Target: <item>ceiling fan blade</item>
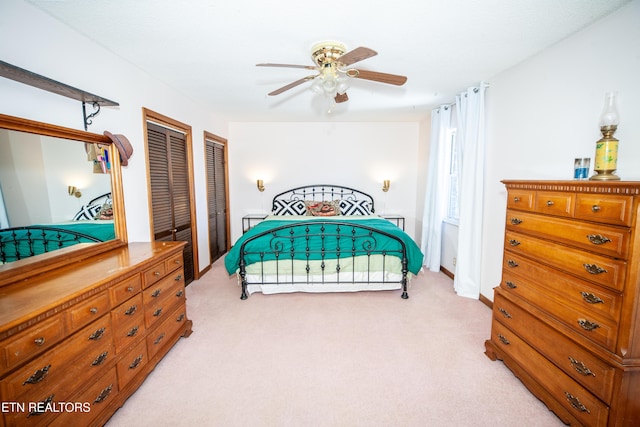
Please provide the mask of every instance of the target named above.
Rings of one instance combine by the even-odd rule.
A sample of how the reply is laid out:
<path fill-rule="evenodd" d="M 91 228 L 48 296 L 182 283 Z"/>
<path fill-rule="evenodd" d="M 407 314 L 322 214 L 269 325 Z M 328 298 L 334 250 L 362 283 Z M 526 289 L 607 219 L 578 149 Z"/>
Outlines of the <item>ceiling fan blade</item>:
<path fill-rule="evenodd" d="M 346 102 L 349 99 L 346 93 L 342 94 L 336 94 L 336 96 L 334 98 L 335 102 L 338 103 Z"/>
<path fill-rule="evenodd" d="M 293 88 L 305 82 L 313 79 L 319 75 L 314 75 L 312 76 L 308 76 L 293 82 L 276 90 L 269 93 L 268 95 L 270 96 L 274 96 Z"/>
<path fill-rule="evenodd" d="M 336 61 L 346 66 L 350 65 L 377 55 L 377 52 L 369 48 L 363 47 L 359 47 L 352 50 L 339 57 Z"/>
<path fill-rule="evenodd" d="M 348 76 L 363 79 L 389 84 L 400 86 L 404 84 L 407 80 L 406 76 L 384 73 L 372 71 L 351 69 L 347 73 Z"/>
<path fill-rule="evenodd" d="M 260 64 L 256 64 L 256 66 L 269 67 L 293 68 L 300 68 L 305 69 L 316 70 L 317 68 L 318 67 L 307 65 L 301 65 L 285 64 L 263 63 L 258 63 Z"/>

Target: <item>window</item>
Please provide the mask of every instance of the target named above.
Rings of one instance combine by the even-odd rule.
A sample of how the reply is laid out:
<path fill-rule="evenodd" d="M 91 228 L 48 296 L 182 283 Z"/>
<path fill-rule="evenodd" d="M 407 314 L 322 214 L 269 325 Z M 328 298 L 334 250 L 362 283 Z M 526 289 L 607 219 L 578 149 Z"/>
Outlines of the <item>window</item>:
<path fill-rule="evenodd" d="M 459 161 L 458 148 L 456 134 L 456 129 L 449 129 L 448 138 L 447 154 L 448 172 L 448 189 L 447 218 L 448 221 L 457 223 L 459 219 Z"/>

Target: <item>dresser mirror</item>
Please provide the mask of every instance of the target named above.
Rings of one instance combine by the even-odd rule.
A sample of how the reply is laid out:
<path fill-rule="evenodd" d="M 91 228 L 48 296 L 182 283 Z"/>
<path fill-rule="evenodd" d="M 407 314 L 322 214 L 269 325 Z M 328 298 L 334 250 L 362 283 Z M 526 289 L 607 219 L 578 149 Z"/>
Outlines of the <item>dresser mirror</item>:
<path fill-rule="evenodd" d="M 0 236 L 0 257 L 0 287 L 15 281 L 125 244 L 127 240 L 119 154 L 111 139 L 105 136 L 0 114 Z"/>

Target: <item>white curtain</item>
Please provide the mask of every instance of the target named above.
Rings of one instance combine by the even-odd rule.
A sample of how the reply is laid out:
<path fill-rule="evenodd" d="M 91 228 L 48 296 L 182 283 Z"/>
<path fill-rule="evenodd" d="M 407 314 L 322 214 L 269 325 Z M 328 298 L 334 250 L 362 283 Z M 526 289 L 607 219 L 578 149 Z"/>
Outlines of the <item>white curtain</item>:
<path fill-rule="evenodd" d="M 480 294 L 482 257 L 483 194 L 484 182 L 485 142 L 485 93 L 487 86 L 484 82 L 478 87 L 470 88 L 456 97 L 457 129 L 456 133 L 460 156 L 459 198 L 460 202 L 457 259 L 454 282 L 454 288 L 457 294 L 461 296 L 478 299 Z"/>
<path fill-rule="evenodd" d="M 421 249 L 425 256 L 424 265 L 431 271 L 440 271 L 441 259 L 442 222 L 446 212 L 445 198 L 441 193 L 442 189 L 446 187 L 446 174 L 447 170 L 446 151 L 447 137 L 451 119 L 451 106 L 445 105 L 431 111 L 431 134 L 428 173 L 421 244 Z"/>
<path fill-rule="evenodd" d="M 9 223 L 6 209 L 2 193 L 2 190 L 0 186 L 0 229 L 9 228 Z"/>

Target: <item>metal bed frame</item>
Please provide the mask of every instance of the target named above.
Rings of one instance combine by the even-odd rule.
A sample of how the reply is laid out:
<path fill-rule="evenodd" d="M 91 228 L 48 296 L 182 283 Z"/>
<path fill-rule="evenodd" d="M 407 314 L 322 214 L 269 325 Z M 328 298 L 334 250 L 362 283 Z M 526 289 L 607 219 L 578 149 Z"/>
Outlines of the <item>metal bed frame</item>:
<path fill-rule="evenodd" d="M 13 227 L 0 230 L 0 262 L 5 263 L 15 261 L 59 249 L 79 243 L 86 242 L 102 242 L 100 239 L 86 234 L 54 227 L 36 225 L 34 226 Z"/>
<path fill-rule="evenodd" d="M 315 285 L 364 284 L 371 283 L 371 256 L 382 255 L 382 279 L 373 282 L 387 284 L 399 283 L 402 290 L 401 298 L 405 299 L 409 298 L 407 290 L 408 261 L 406 244 L 398 237 L 372 227 L 351 222 L 340 221 L 338 216 L 335 221 L 320 220 L 296 222 L 267 230 L 245 240 L 240 247 L 239 273 L 242 287 L 241 299 L 245 300 L 248 296 L 247 285 Z M 289 190 L 274 196 L 273 202 L 280 200 L 294 201 L 301 200 L 329 201 L 334 200 L 369 200 L 373 212 L 373 197 L 360 191 L 346 187 L 331 185 L 310 185 Z M 355 276 L 342 268 L 341 263 L 348 259 L 355 260 L 355 257 L 365 257 L 367 268 L 361 279 L 356 280 Z M 247 257 L 259 257 L 260 281 L 250 283 L 247 277 Z M 399 257 L 401 266 L 400 279 L 387 281 L 385 273 L 389 272 L 387 260 L 389 256 Z M 275 279 L 266 277 L 264 263 L 268 260 L 277 260 Z M 321 267 L 320 277 L 309 274 L 311 260 L 319 260 Z M 291 263 L 291 273 L 280 274 L 278 267 L 280 262 Z M 306 264 L 304 272 L 293 272 L 294 260 L 301 260 Z M 382 238 L 393 240 L 393 247 L 381 248 L 378 241 Z M 326 267 L 325 260 L 336 260 L 336 268 L 332 269 Z M 247 248 L 258 240 L 262 240 L 255 251 Z"/>

